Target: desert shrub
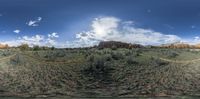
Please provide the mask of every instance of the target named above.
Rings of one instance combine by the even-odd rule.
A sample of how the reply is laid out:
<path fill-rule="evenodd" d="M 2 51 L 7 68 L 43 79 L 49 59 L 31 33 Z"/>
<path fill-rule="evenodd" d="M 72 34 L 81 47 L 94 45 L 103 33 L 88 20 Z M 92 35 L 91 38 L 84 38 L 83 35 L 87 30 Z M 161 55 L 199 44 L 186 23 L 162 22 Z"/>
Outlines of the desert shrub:
<path fill-rule="evenodd" d="M 52 45 L 51 50 L 55 50 L 55 47 L 53 46 Z"/>
<path fill-rule="evenodd" d="M 157 58 L 155 59 L 154 57 L 152 63 L 153 61 L 154 65 L 159 66 L 168 65 L 170 63 Z"/>
<path fill-rule="evenodd" d="M 95 80 L 102 81 L 106 81 L 111 78 L 108 77 L 110 77 L 109 73 L 112 69 L 110 65 L 112 64 L 108 63 L 107 64 L 107 60 L 110 60 L 108 59 L 104 58 L 108 56 L 91 55 L 88 60 L 88 66 L 81 71 L 87 76 L 85 77 L 91 77 L 91 80 L 97 81 Z"/>
<path fill-rule="evenodd" d="M 55 54 L 50 51 L 49 50 L 46 54 L 45 56 L 44 54 L 44 58 L 48 59 L 50 61 L 54 61 L 56 57 Z"/>
<path fill-rule="evenodd" d="M 116 45 L 112 45 L 111 48 L 113 50 L 117 50 L 117 46 Z"/>
<path fill-rule="evenodd" d="M 41 49 L 40 48 L 38 45 L 34 45 L 36 46 L 33 46 L 33 51 L 37 51 Z"/>
<path fill-rule="evenodd" d="M 167 56 L 170 58 L 174 58 L 178 56 L 179 54 L 175 52 L 169 52 Z"/>
<path fill-rule="evenodd" d="M 103 50 L 103 54 L 110 54 L 112 50 L 109 48 L 107 48 Z"/>
<path fill-rule="evenodd" d="M 58 57 L 64 57 L 65 56 L 65 52 L 61 50 L 62 51 L 56 51 L 55 56 Z"/>
<path fill-rule="evenodd" d="M 126 51 L 125 54 L 127 56 L 131 55 L 132 53 L 133 55 L 133 52 L 129 50 L 130 51 Z"/>
<path fill-rule="evenodd" d="M 112 56 L 110 54 L 106 54 L 102 57 L 107 61 L 111 61 L 112 60 Z"/>
<path fill-rule="evenodd" d="M 111 54 L 113 59 L 115 60 L 119 60 L 124 58 L 123 54 L 118 52 L 112 52 Z"/>
<path fill-rule="evenodd" d="M 135 60 L 133 56 L 128 56 L 126 59 L 127 64 L 131 65 L 133 64 L 137 64 L 139 63 Z"/>
<path fill-rule="evenodd" d="M 96 56 L 93 55 L 91 55 L 87 57 L 87 61 L 89 62 L 93 62 L 94 61 L 94 57 Z"/>

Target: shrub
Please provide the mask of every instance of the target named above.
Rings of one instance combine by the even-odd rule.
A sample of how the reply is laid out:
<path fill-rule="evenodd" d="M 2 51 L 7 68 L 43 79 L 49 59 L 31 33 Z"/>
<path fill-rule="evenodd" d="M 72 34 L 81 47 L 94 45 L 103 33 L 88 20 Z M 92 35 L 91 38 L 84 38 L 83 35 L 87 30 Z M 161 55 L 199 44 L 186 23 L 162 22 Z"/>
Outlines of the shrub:
<path fill-rule="evenodd" d="M 123 59 L 123 55 L 121 53 L 117 52 L 113 52 L 112 54 L 111 52 L 112 57 L 114 60 L 118 60 Z"/>
<path fill-rule="evenodd" d="M 104 58 L 106 57 L 96 55 L 96 56 L 93 55 L 89 57 L 88 62 L 89 60 L 88 66 L 84 69 L 83 70 L 84 74 L 88 77 L 92 77 L 92 80 L 97 81 L 95 80 L 102 81 L 106 81 L 111 79 L 109 74 L 110 70 L 112 70 L 111 66 L 109 65 L 111 64 L 107 64 L 107 59 Z"/>
<path fill-rule="evenodd" d="M 33 51 L 37 51 L 41 49 L 40 48 L 38 45 L 34 45 L 36 46 L 33 46 Z"/>
<path fill-rule="evenodd" d="M 160 59 L 155 59 L 154 61 L 157 66 L 159 66 L 168 65 L 169 63 L 170 62 L 163 61 Z"/>
<path fill-rule="evenodd" d="M 169 52 L 168 55 L 169 58 L 174 58 L 178 56 L 179 54 L 175 52 Z"/>
<path fill-rule="evenodd" d="M 134 64 L 138 64 L 138 62 L 134 59 L 135 58 L 130 56 L 126 58 L 126 60 L 127 64 L 131 65 Z"/>
<path fill-rule="evenodd" d="M 109 54 L 107 54 L 102 57 L 107 61 L 111 61 L 112 60 L 112 56 Z"/>
<path fill-rule="evenodd" d="M 54 56 L 59 57 L 64 57 L 65 56 L 65 52 L 61 50 L 62 51 L 57 51 Z"/>
<path fill-rule="evenodd" d="M 55 50 L 55 47 L 53 46 L 52 45 L 51 50 Z"/>
<path fill-rule="evenodd" d="M 116 45 L 112 45 L 111 48 L 113 50 L 117 50 L 117 46 Z"/>

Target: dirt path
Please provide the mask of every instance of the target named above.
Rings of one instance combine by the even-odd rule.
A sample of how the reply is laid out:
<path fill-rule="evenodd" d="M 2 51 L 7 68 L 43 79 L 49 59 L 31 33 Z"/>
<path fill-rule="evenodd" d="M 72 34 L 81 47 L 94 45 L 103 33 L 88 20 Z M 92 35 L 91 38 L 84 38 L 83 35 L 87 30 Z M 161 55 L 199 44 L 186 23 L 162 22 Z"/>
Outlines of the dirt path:
<path fill-rule="evenodd" d="M 11 58 L 15 56 L 17 54 L 14 54 L 12 55 L 0 58 L 0 62 Z"/>
<path fill-rule="evenodd" d="M 194 63 L 200 61 L 200 58 L 191 60 L 173 60 L 159 57 L 159 59 L 163 60 L 164 61 L 175 63 Z"/>
<path fill-rule="evenodd" d="M 174 60 L 160 57 L 156 56 L 152 56 L 143 54 L 140 55 L 152 57 L 155 58 L 157 58 L 164 61 L 174 63 L 192 63 L 199 62 L 200 60 L 200 58 L 196 59 L 188 60 Z"/>

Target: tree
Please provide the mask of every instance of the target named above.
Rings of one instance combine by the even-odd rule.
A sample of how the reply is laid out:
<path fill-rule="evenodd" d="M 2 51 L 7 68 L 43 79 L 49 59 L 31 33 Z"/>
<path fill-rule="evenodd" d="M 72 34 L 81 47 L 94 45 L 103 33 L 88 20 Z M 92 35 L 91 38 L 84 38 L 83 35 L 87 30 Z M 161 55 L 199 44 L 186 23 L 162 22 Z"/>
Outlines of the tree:
<path fill-rule="evenodd" d="M 55 50 L 55 47 L 53 46 L 52 45 L 51 50 Z"/>
<path fill-rule="evenodd" d="M 39 45 L 34 45 L 33 48 L 34 52 L 35 51 L 41 50 L 40 49 Z"/>
<path fill-rule="evenodd" d="M 21 44 L 21 45 L 17 47 L 19 47 L 21 51 L 28 50 L 29 49 L 29 45 L 27 44 Z"/>

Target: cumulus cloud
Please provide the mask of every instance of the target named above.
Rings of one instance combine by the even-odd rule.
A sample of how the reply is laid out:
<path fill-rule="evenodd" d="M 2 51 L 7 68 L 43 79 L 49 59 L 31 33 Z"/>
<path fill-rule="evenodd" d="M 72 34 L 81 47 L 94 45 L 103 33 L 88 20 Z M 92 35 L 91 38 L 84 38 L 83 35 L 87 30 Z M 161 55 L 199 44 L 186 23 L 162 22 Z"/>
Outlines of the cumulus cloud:
<path fill-rule="evenodd" d="M 59 37 L 58 33 L 54 32 L 50 34 L 48 34 L 49 39 L 50 38 L 58 38 Z"/>
<path fill-rule="evenodd" d="M 59 46 L 57 45 L 56 44 L 56 40 L 55 39 L 59 37 L 58 33 L 54 32 L 55 33 L 48 34 L 48 37 L 46 41 L 47 45 L 52 46 L 56 46 L 54 45 Z"/>
<path fill-rule="evenodd" d="M 136 27 L 133 23 L 135 22 L 130 21 L 122 21 L 122 20 L 115 17 L 99 17 L 101 18 L 96 18 L 92 21 L 90 30 L 79 33 L 76 34 L 76 38 L 78 39 L 72 42 L 67 42 L 68 45 L 75 45 L 72 47 L 82 47 L 91 46 L 96 44 L 100 41 L 120 41 L 130 43 L 135 43 L 145 45 L 154 44 L 152 45 L 157 45 L 161 44 L 177 42 L 181 40 L 181 38 L 175 35 L 160 33 L 162 32 L 157 32 L 153 30 L 141 28 Z"/>
<path fill-rule="evenodd" d="M 25 24 L 29 25 L 27 26 L 39 26 L 39 23 L 42 19 L 42 17 L 38 17 L 38 18 L 34 20 L 31 20 Z"/>
<path fill-rule="evenodd" d="M 14 30 L 13 32 L 17 34 L 21 33 L 20 32 L 20 30 Z"/>
<path fill-rule="evenodd" d="M 200 37 L 198 36 L 194 37 L 194 39 L 195 41 L 200 40 Z"/>
<path fill-rule="evenodd" d="M 17 40 L 13 40 L 7 41 L 2 42 L 2 44 L 8 44 L 10 46 L 19 46 L 21 44 L 28 44 L 30 46 L 38 45 L 41 46 L 50 46 L 48 47 L 54 46 L 59 47 L 61 46 L 57 43 L 56 38 L 60 37 L 59 36 L 58 33 L 50 33 L 52 34 L 45 35 L 41 35 L 37 34 L 33 36 L 26 36 L 18 37 Z"/>

